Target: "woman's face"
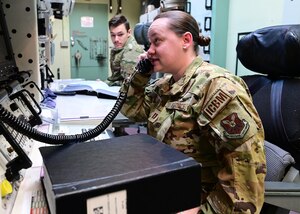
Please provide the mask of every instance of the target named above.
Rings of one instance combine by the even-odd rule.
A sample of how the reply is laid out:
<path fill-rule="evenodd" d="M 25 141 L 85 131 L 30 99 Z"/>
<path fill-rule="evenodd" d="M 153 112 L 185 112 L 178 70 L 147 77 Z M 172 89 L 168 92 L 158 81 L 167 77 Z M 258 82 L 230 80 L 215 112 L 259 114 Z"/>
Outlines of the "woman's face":
<path fill-rule="evenodd" d="M 157 72 L 161 71 L 162 72 L 175 74 L 180 68 L 180 64 L 183 59 L 182 55 L 183 53 L 183 42 L 181 37 L 179 37 L 172 31 L 168 28 L 169 22 L 168 18 L 161 18 L 154 21 L 151 25 L 149 29 L 148 34 L 149 40 L 151 44 L 147 52 L 148 57 L 152 63 L 154 67 L 154 71 Z"/>

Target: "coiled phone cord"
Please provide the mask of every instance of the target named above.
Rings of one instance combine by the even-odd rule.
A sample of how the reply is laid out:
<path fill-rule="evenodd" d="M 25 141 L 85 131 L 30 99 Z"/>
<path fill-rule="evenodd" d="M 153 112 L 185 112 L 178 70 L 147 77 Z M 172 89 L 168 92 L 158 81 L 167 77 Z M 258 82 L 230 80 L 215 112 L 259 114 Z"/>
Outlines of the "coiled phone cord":
<path fill-rule="evenodd" d="M 101 121 L 101 123 L 94 128 L 84 133 L 71 135 L 55 135 L 41 132 L 34 128 L 27 122 L 19 119 L 7 110 L 0 104 L 0 119 L 5 123 L 14 129 L 18 132 L 35 140 L 49 144 L 56 145 L 84 142 L 93 138 L 101 134 L 111 123 L 120 111 L 127 97 L 127 93 L 129 86 L 129 84 L 137 73 L 147 73 L 151 69 L 151 65 L 150 61 L 146 60 L 141 60 L 137 65 L 132 75 L 125 79 L 120 91 L 119 95 L 113 107 L 106 117 Z"/>
<path fill-rule="evenodd" d="M 128 93 L 124 92 L 120 92 L 119 96 L 117 99 L 115 104 L 111 110 L 101 123 L 94 128 L 86 132 L 81 134 L 67 135 L 55 135 L 41 132 L 34 128 L 29 124 L 19 119 L 12 114 L 7 110 L 0 104 L 0 119 L 5 123 L 14 129 L 18 132 L 31 138 L 35 140 L 49 144 L 59 145 L 60 144 L 77 143 L 86 141 L 96 137 L 104 131 L 110 124 L 117 115 L 126 99 Z"/>

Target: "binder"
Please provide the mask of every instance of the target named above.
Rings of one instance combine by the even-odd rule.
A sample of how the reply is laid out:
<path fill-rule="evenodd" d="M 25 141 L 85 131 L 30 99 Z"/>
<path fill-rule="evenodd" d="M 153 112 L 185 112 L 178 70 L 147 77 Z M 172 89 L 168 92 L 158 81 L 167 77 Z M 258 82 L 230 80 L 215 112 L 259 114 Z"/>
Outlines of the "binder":
<path fill-rule="evenodd" d="M 150 213 L 173 213 L 199 206 L 201 194 L 201 165 L 193 159 L 148 135 L 144 134 L 138 134 L 118 137 L 100 141 L 58 146 L 53 146 L 41 147 L 40 150 L 43 160 L 44 175 L 42 182 L 44 187 L 49 208 L 52 214 L 79 213 L 81 214 L 86 213 L 100 212 L 113 214 L 116 213 L 141 213 L 145 214 Z"/>

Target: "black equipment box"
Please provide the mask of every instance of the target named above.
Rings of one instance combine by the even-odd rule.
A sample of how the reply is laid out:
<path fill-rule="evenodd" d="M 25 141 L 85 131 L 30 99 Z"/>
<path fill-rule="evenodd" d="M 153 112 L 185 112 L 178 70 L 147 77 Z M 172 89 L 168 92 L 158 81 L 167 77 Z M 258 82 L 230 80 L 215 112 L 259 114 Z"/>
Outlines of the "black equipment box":
<path fill-rule="evenodd" d="M 201 165 L 193 159 L 148 135 L 144 134 L 137 134 L 113 138 L 105 140 L 83 143 L 58 146 L 53 146 L 41 147 L 40 150 L 44 163 L 44 177 L 42 181 L 46 192 L 46 196 L 50 211 L 53 214 L 77 213 L 84 214 L 84 213 L 91 214 L 99 213 L 120 214 L 126 213 L 131 214 L 154 214 L 164 214 L 173 213 L 196 207 L 200 205 L 201 192 Z"/>

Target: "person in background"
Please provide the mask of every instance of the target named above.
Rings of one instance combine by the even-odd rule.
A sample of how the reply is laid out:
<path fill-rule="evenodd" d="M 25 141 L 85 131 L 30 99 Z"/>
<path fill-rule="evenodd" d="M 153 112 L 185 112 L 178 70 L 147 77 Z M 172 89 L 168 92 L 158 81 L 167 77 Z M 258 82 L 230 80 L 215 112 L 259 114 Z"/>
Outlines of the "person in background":
<path fill-rule="evenodd" d="M 136 64 L 139 55 L 144 52 L 142 46 L 138 45 L 134 37 L 132 36 L 129 22 L 128 21 L 125 16 L 121 15 L 115 15 L 109 22 L 109 27 L 110 35 L 112 42 L 114 46 L 111 50 L 110 55 L 110 60 L 111 76 L 108 77 L 106 82 L 107 82 L 109 86 L 120 86 L 125 78 L 127 78 L 132 72 Z"/>
<path fill-rule="evenodd" d="M 130 119 L 136 121 L 147 121 L 147 130 L 148 134 L 193 158 L 202 164 L 201 182 L 202 186 L 202 194 L 198 196 L 201 206 L 181 213 L 218 213 L 222 214 L 231 213 L 260 213 L 264 200 L 264 181 L 266 173 L 266 162 L 264 144 L 264 131 L 261 120 L 252 102 L 252 98 L 246 85 L 242 79 L 232 74 L 225 69 L 204 61 L 198 56 L 199 46 L 209 45 L 210 39 L 201 35 L 196 20 L 186 12 L 175 10 L 162 13 L 156 16 L 149 29 L 148 36 L 151 44 L 146 53 L 140 55 L 140 61 L 137 65 L 139 72 L 131 77 L 130 81 L 123 85 L 121 89 L 128 90 L 126 101 L 122 108 L 121 112 Z M 152 72 L 163 72 L 168 74 L 152 83 L 147 83 Z M 153 66 L 145 66 L 145 59 L 149 60 Z"/>

